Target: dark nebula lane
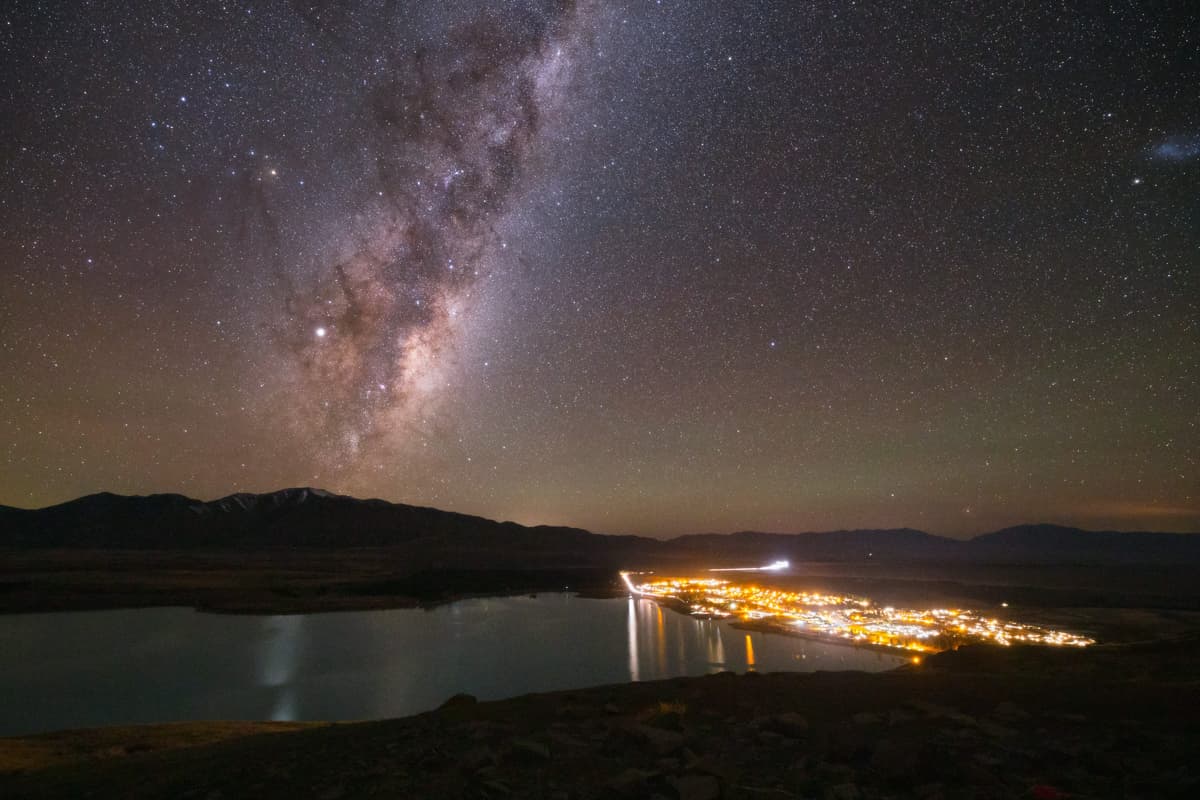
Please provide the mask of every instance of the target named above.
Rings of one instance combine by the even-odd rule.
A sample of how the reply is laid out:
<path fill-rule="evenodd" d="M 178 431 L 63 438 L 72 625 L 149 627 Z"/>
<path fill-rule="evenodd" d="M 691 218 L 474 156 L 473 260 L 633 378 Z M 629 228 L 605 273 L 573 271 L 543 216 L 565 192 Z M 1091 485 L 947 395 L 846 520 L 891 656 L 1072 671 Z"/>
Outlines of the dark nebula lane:
<path fill-rule="evenodd" d="M 568 92 L 589 12 L 575 3 L 560 3 L 539 14 L 484 9 L 447 28 L 444 41 L 401 48 L 379 57 L 385 65 L 361 97 L 368 126 L 357 134 L 373 160 L 381 199 L 358 250 L 332 266 L 312 296 L 290 295 L 287 300 L 283 331 L 296 370 L 290 392 L 309 401 L 293 408 L 297 432 L 320 445 L 318 452 L 339 473 L 352 472 L 364 457 L 395 456 L 412 434 L 413 416 L 435 413 L 429 406 L 443 381 L 441 362 L 455 359 L 460 314 L 471 310 L 473 288 L 501 256 L 502 242 L 495 228 L 526 186 L 544 126 L 553 125 L 564 93 Z"/>

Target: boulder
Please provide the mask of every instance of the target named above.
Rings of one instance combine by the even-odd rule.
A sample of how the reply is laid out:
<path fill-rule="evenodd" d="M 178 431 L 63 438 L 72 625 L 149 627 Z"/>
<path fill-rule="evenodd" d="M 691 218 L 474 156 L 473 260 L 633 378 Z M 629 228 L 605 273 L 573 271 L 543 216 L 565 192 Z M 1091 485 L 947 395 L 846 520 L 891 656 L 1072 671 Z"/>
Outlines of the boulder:
<path fill-rule="evenodd" d="M 460 764 L 462 768 L 470 772 L 474 772 L 497 763 L 497 758 L 495 753 L 490 747 L 484 746 L 477 746 L 466 751 L 460 759 Z"/>
<path fill-rule="evenodd" d="M 760 719 L 757 723 L 761 729 L 792 738 L 803 738 L 808 734 L 809 726 L 806 718 L 795 712 L 785 712 Z"/>
<path fill-rule="evenodd" d="M 875 747 L 870 760 L 871 768 L 887 781 L 910 783 L 917 774 L 920 766 L 920 745 L 914 741 L 901 739 L 882 739 Z"/>
<path fill-rule="evenodd" d="M 658 773 L 632 768 L 627 768 L 615 774 L 606 784 L 607 788 L 622 796 L 645 796 L 645 790 L 650 779 L 655 777 Z"/>
<path fill-rule="evenodd" d="M 438 708 L 440 710 L 475 706 L 478 702 L 476 697 L 472 695 L 463 693 L 453 695 L 441 704 Z"/>
<path fill-rule="evenodd" d="M 993 713 L 996 718 L 1003 722 L 1011 723 L 1024 721 L 1030 719 L 1030 714 L 1026 711 L 1010 701 L 1003 701 L 997 705 Z"/>
<path fill-rule="evenodd" d="M 513 756 L 526 761 L 540 761 L 549 760 L 551 755 L 549 747 L 542 743 L 534 740 L 522 738 L 518 738 L 511 741 L 511 747 Z"/>
<path fill-rule="evenodd" d="M 662 756 L 669 755 L 681 749 L 684 744 L 684 736 L 680 733 L 673 731 L 657 728 L 647 725 L 637 724 L 627 729 L 630 736 L 638 742 L 648 747 L 657 755 Z"/>
<path fill-rule="evenodd" d="M 704 775 L 688 775 L 672 778 L 668 781 L 675 790 L 679 800 L 719 800 L 721 794 L 720 783 L 715 777 Z"/>

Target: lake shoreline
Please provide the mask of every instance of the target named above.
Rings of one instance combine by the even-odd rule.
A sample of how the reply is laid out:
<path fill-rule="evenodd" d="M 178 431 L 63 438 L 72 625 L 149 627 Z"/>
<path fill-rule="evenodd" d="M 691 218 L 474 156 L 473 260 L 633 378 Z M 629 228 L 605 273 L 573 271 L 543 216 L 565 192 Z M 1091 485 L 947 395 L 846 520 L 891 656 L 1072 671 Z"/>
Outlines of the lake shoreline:
<path fill-rule="evenodd" d="M 1200 639 L 1188 637 L 1149 644 L 1078 651 L 977 646 L 931 656 L 926 663 L 874 674 L 851 672 L 717 674 L 534 694 L 493 702 L 453 696 L 436 711 L 391 720 L 273 728 L 255 723 L 216 727 L 211 723 L 102 729 L 0 739 L 0 792 L 7 798 L 98 796 L 153 797 L 437 796 L 442 797 L 635 797 L 703 790 L 713 797 L 808 796 L 993 798 L 1027 796 L 1039 785 L 1067 795 L 1186 797 L 1200 785 L 1189 756 L 1200 722 L 1179 710 L 1200 702 Z"/>
<path fill-rule="evenodd" d="M 737 632 L 727 621 L 708 621 L 670 613 L 647 598 L 586 599 L 570 593 L 549 594 L 479 597 L 431 607 L 294 615 L 222 615 L 198 613 L 188 607 L 148 608 L 0 617 L 0 639 L 8 645 L 0 654 L 0 736 L 83 726 L 211 719 L 318 720 L 399 716 L 433 708 L 452 693 L 465 691 L 489 699 L 599 684 L 704 674 L 717 670 L 887 670 L 904 659 L 835 642 L 807 642 L 794 638 Z"/>

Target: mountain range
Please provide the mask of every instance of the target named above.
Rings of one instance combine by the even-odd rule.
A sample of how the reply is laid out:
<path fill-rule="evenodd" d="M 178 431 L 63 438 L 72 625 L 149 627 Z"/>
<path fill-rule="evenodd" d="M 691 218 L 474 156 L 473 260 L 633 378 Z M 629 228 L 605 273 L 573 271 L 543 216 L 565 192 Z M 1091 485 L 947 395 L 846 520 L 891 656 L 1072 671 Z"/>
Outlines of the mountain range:
<path fill-rule="evenodd" d="M 572 527 L 530 526 L 375 499 L 363 500 L 311 488 L 292 488 L 264 494 L 236 494 L 206 502 L 173 493 L 131 497 L 102 492 L 38 510 L 0 506 L 0 549 L 225 550 L 288 548 L 413 548 L 437 554 L 452 564 L 455 553 L 471 553 L 473 562 L 490 553 L 503 563 L 528 556 L 540 563 L 628 564 L 635 561 L 692 560 L 757 563 L 782 559 L 814 561 L 962 561 L 987 563 L 1200 564 L 1200 535 L 1168 533 L 1093 531 L 1047 524 L 1020 525 L 960 541 L 912 529 L 848 530 L 788 534 L 753 532 L 686 535 L 667 540 L 598 534 Z"/>

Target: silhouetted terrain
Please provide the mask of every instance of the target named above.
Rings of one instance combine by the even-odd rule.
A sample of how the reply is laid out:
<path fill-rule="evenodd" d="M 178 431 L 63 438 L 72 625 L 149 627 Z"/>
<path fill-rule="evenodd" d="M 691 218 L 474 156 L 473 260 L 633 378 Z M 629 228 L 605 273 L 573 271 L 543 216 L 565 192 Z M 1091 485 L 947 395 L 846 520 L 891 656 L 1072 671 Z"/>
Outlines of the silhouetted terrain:
<path fill-rule="evenodd" d="M 0 506 L 0 547 L 183 550 L 290 547 L 307 548 L 365 548 L 411 546 L 424 551 L 443 550 L 449 556 L 461 551 L 485 552 L 503 561 L 529 555 L 542 559 L 555 552 L 574 565 L 638 565 L 632 562 L 685 559 L 712 560 L 784 558 L 825 561 L 956 561 L 1046 564 L 1159 564 L 1200 563 L 1200 536 L 1167 533 L 1092 531 L 1046 524 L 1013 527 L 961 541 L 910 529 L 857 530 L 787 534 L 753 532 L 687 535 L 664 541 L 642 537 L 605 535 L 571 527 L 527 526 L 428 508 L 346 497 L 311 488 L 295 488 L 264 494 L 235 494 L 209 503 L 174 494 L 128 496 L 100 493 L 35 511 Z"/>
<path fill-rule="evenodd" d="M 838 587 L 896 601 L 964 598 L 1033 622 L 1088 632 L 1106 643 L 1090 648 L 967 647 L 880 675 L 849 672 L 698 677 L 534 695 L 487 704 L 459 695 L 438 711 L 406 719 L 353 724 L 197 723 L 60 732 L 0 741 L 0 793 L 7 797 L 374 797 L 526 797 L 825 798 L 1193 797 L 1200 781 L 1189 760 L 1197 732 L 1194 715 L 1180 713 L 1197 699 L 1200 536 L 1085 531 L 1046 525 L 1010 528 L 963 542 L 912 530 L 682 536 L 668 541 L 499 522 L 453 513 L 298 489 L 203 502 L 176 495 L 141 497 L 95 495 L 43 510 L 0 509 L 0 612 L 178 604 L 225 612 L 288 613 L 445 602 L 466 595 L 541 591 L 624 592 L 615 570 L 753 565 L 788 557 L 794 569 L 769 579 L 816 587 Z"/>
<path fill-rule="evenodd" d="M 1093 532 L 1047 525 L 1016 527 L 961 542 L 910 529 L 787 534 L 751 533 L 685 535 L 671 540 L 596 534 L 576 528 L 522 525 L 432 509 L 335 495 L 315 489 L 290 489 L 262 495 L 239 494 L 206 503 L 175 494 L 134 497 L 100 493 L 37 511 L 0 507 L 0 612 L 177 605 L 234 612 L 276 613 L 393 607 L 444 602 L 471 595 L 570 590 L 598 596 L 624 593 L 617 570 L 673 570 L 756 565 L 789 558 L 792 573 L 772 577 L 801 587 L 863 594 L 889 602 L 1016 602 L 1043 607 L 1081 606 L 1200 609 L 1200 588 L 1193 578 L 1200 559 L 1200 535 Z"/>

